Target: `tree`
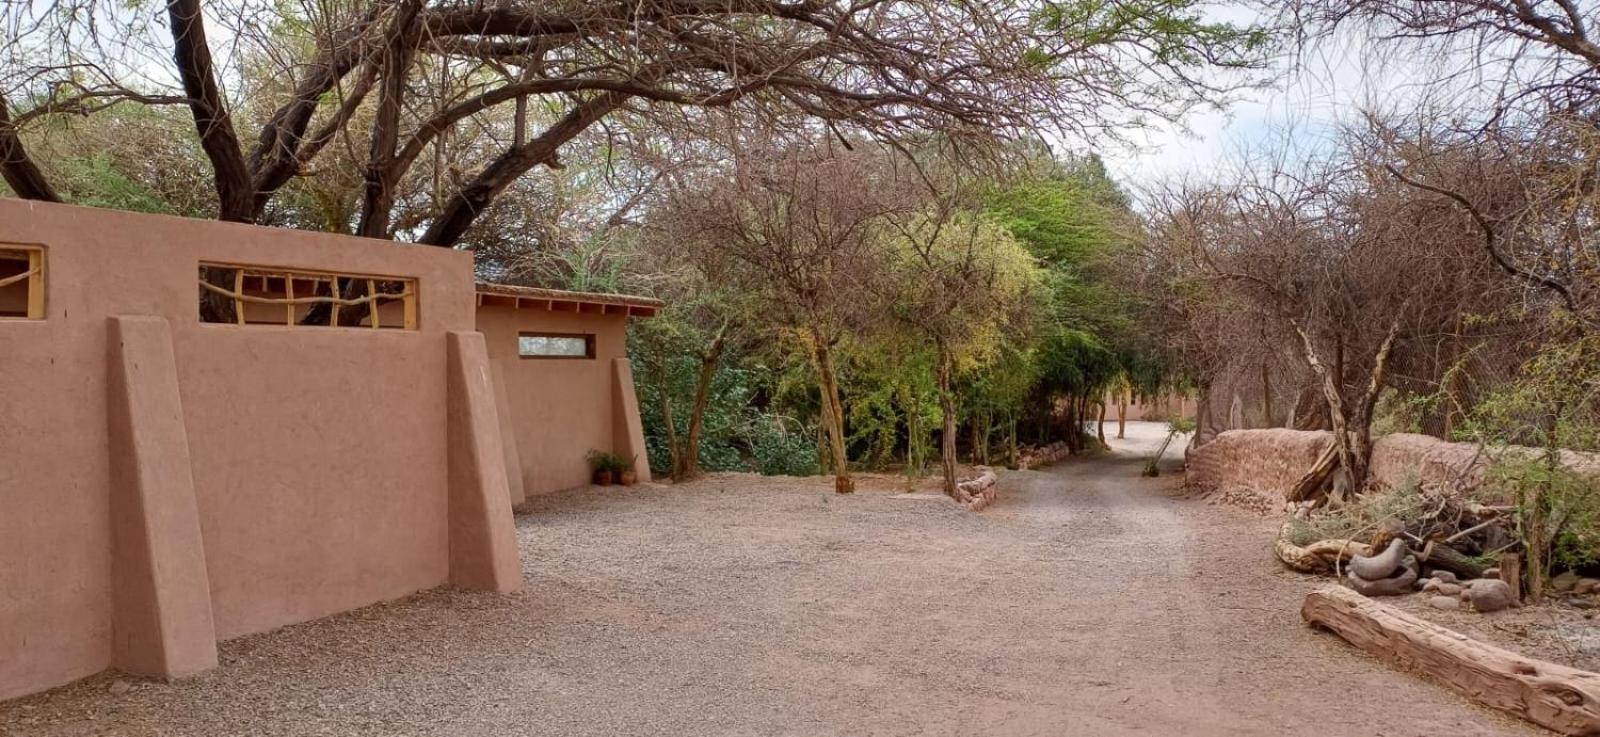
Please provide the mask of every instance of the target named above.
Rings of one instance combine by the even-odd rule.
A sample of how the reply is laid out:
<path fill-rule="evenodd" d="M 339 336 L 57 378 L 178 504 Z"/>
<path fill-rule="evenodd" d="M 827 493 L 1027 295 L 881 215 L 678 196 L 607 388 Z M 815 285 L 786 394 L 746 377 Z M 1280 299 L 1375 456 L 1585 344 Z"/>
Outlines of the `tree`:
<path fill-rule="evenodd" d="M 934 192 L 919 209 L 886 214 L 891 229 L 892 287 L 885 292 L 896 318 L 933 346 L 942 420 L 941 453 L 945 493 L 967 502 L 956 482 L 957 376 L 987 365 L 999 357 L 1001 343 L 1021 332 L 1041 298 L 1042 275 L 1029 254 L 1006 230 L 966 207 L 958 192 Z"/>
<path fill-rule="evenodd" d="M 321 176 L 317 161 L 335 143 L 357 150 L 364 183 L 353 231 L 370 236 L 414 236 L 420 243 L 454 246 L 513 183 L 538 166 L 561 167 L 560 149 L 590 129 L 621 115 L 679 135 L 702 128 L 721 111 L 777 131 L 823 126 L 892 138 L 914 131 L 1015 132 L 1043 126 L 1081 134 L 1127 124 L 1144 115 L 1176 116 L 1195 103 L 1221 101 L 1248 77 L 1218 83 L 1198 81 L 1196 69 L 1256 70 L 1272 40 L 1265 31 L 1203 21 L 1200 0 L 1122 0 L 1095 4 L 686 2 L 682 1 L 465 4 L 409 0 L 313 5 L 237 1 L 203 8 L 199 0 L 169 0 L 163 33 L 148 23 L 146 4 L 58 8 L 56 2 L 7 5 L 0 87 L 9 91 L 0 125 L 0 173 L 18 197 L 60 199 L 18 133 L 57 116 L 95 114 L 121 104 L 182 105 L 211 170 L 217 218 L 258 223 L 286 184 L 299 176 Z M 406 184 L 433 153 L 446 150 L 482 152 L 477 168 L 434 192 Z M 542 132 L 526 132 L 527 112 L 544 105 L 556 112 Z M 218 61 L 207 26 L 227 30 L 231 52 Z M 513 107 L 510 123 L 485 124 L 485 115 Z M 162 55 L 172 62 L 164 71 L 149 63 Z"/>
<path fill-rule="evenodd" d="M 886 214 L 911 208 L 898 175 L 880 149 L 860 142 L 849 151 L 839 144 L 826 141 L 735 148 L 729 167 L 675 184 L 657 215 L 656 228 L 713 282 L 734 285 L 753 299 L 753 314 L 775 331 L 788 331 L 803 343 L 817 378 L 822 423 L 839 494 L 853 491 L 846 446 L 845 417 L 835 359 L 836 348 L 850 335 L 867 329 L 877 316 L 870 307 L 887 261 L 881 232 Z"/>

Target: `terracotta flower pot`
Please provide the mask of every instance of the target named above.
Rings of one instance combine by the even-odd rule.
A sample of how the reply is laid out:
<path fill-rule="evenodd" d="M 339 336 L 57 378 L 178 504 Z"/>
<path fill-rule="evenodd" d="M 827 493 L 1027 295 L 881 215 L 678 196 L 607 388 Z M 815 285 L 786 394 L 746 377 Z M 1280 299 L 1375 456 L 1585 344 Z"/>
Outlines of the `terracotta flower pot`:
<path fill-rule="evenodd" d="M 629 470 L 621 472 L 619 481 L 622 486 L 634 486 L 638 481 L 638 476 L 636 471 L 632 470 Z"/>
<path fill-rule="evenodd" d="M 596 471 L 594 474 L 594 483 L 599 486 L 610 486 L 613 482 L 613 475 L 611 471 Z"/>

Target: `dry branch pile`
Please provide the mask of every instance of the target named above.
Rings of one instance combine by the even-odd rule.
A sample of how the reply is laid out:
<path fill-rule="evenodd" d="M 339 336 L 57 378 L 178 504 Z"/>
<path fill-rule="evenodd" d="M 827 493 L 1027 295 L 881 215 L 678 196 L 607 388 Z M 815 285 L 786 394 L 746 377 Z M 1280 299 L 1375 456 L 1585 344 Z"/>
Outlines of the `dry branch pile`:
<path fill-rule="evenodd" d="M 1274 548 L 1278 558 L 1295 571 L 1338 575 L 1349 588 L 1368 596 L 1397 596 L 1422 591 L 1436 608 L 1455 609 L 1465 604 L 1482 613 L 1517 605 L 1521 597 L 1521 573 L 1510 508 L 1477 504 L 1447 489 L 1422 490 L 1412 487 L 1388 493 L 1372 493 L 1343 508 L 1316 510 L 1303 505 L 1281 529 Z"/>

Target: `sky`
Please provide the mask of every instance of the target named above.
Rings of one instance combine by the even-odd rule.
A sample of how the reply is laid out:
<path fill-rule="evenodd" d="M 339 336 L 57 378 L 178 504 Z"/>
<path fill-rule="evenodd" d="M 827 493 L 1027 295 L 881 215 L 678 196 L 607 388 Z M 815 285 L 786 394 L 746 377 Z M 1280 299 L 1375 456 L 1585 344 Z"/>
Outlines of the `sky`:
<path fill-rule="evenodd" d="M 1248 91 L 1224 110 L 1202 110 L 1191 114 L 1181 125 L 1159 124 L 1128 136 L 1134 143 L 1123 145 L 1102 141 L 1094 144 L 1114 176 L 1132 191 L 1163 181 L 1183 178 L 1206 179 L 1249 156 L 1286 149 L 1302 156 L 1331 148 L 1341 125 L 1357 119 L 1363 110 L 1413 111 L 1426 96 L 1472 94 L 1471 80 L 1456 80 L 1440 85 L 1450 61 L 1378 44 L 1351 32 L 1320 43 L 1274 62 L 1275 84 L 1267 88 Z M 1241 16 L 1225 12 L 1231 21 Z"/>

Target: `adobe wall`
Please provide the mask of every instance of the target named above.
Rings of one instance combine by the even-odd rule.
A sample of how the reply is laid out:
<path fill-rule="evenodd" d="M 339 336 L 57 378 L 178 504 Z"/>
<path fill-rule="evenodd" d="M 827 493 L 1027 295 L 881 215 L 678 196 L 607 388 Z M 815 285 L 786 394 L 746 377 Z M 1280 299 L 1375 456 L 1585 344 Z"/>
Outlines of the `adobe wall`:
<path fill-rule="evenodd" d="M 473 331 L 472 260 L 466 253 L 347 237 L 0 199 L 0 242 L 42 245 L 47 249 L 47 319 L 0 321 L 0 700 L 62 684 L 113 665 L 113 632 L 119 643 L 144 636 L 123 610 L 188 598 L 195 586 L 208 598 L 215 639 L 228 639 L 397 597 L 448 582 L 452 545 L 478 542 L 450 537 L 451 497 L 472 491 L 451 487 L 447 371 L 487 374 L 486 368 L 452 363 L 445 338 Z M 197 318 L 197 269 L 201 261 L 414 277 L 420 291 L 420 329 L 415 331 L 203 324 Z M 165 543 L 183 538 L 195 524 L 204 560 L 168 567 L 185 550 Z M 113 498 L 147 521 L 112 528 Z M 179 581 L 185 591 L 168 592 L 167 570 L 198 571 L 204 581 Z M 140 555 L 153 558 L 152 571 L 119 568 Z M 487 536 L 484 522 L 467 534 Z M 160 636 L 192 636 L 180 628 Z"/>
<path fill-rule="evenodd" d="M 1333 437 L 1329 431 L 1302 431 L 1283 429 L 1230 430 L 1198 448 L 1191 445 L 1187 453 L 1186 482 L 1191 486 L 1210 491 L 1248 490 L 1266 496 L 1280 507 L 1285 493 L 1311 466 Z M 1396 488 L 1413 481 L 1426 488 L 1459 481 L 1467 490 L 1483 484 L 1492 458 L 1473 443 L 1453 443 L 1422 434 L 1394 433 L 1375 439 L 1370 470 L 1372 483 L 1381 488 Z M 1580 472 L 1600 476 L 1600 458 L 1592 454 L 1564 452 L 1564 463 Z M 1537 454 L 1536 449 L 1512 448 L 1504 452 Z"/>
<path fill-rule="evenodd" d="M 485 335 L 489 356 L 504 383 L 505 401 L 526 495 L 534 495 L 590 484 L 591 474 L 585 456 L 592 449 L 635 456 L 635 465 L 642 479 L 649 479 L 648 461 L 642 447 L 634 448 L 627 437 L 627 396 L 618 396 L 619 371 L 626 368 L 626 315 L 571 312 L 488 304 L 477 307 L 477 329 Z M 595 356 L 591 359 L 555 359 L 521 358 L 518 353 L 518 335 L 523 331 L 595 335 Z M 626 378 L 626 395 L 633 395 L 631 375 Z M 637 423 L 637 407 L 632 408 L 632 419 Z"/>

